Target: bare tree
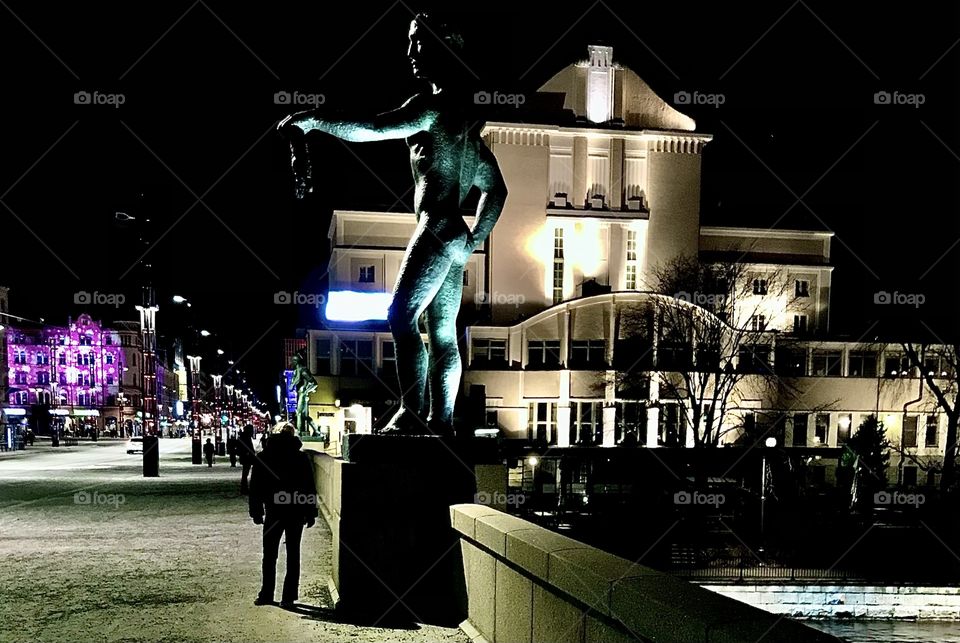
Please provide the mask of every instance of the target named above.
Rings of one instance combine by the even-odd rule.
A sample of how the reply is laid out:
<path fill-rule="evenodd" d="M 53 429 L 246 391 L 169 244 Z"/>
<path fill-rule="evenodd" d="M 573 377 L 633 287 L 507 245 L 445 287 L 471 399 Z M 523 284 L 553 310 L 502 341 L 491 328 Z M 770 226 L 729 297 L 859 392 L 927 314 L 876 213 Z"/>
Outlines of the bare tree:
<path fill-rule="evenodd" d="M 960 370 L 958 370 L 958 356 L 960 356 L 960 344 L 943 344 L 902 342 L 900 345 L 904 355 L 910 366 L 917 369 L 925 387 L 935 399 L 937 408 L 943 411 L 947 419 L 946 445 L 944 453 L 941 475 L 941 490 L 945 492 L 951 491 L 957 480 L 956 472 L 958 431 L 960 424 Z"/>
<path fill-rule="evenodd" d="M 676 400 L 680 405 L 681 436 L 692 436 L 693 447 L 716 447 L 728 432 L 744 430 L 739 411 L 747 399 L 784 399 L 789 386 L 774 374 L 771 365 L 777 334 L 767 328 L 790 310 L 794 296 L 780 270 L 755 267 L 744 263 L 702 262 L 698 257 L 680 257 L 663 265 L 654 275 L 652 292 L 644 304 L 621 311 L 619 335 L 626 351 L 634 360 L 627 366 L 621 356 L 616 375 L 618 391 L 634 389 L 649 378 L 658 390 L 659 400 Z"/>

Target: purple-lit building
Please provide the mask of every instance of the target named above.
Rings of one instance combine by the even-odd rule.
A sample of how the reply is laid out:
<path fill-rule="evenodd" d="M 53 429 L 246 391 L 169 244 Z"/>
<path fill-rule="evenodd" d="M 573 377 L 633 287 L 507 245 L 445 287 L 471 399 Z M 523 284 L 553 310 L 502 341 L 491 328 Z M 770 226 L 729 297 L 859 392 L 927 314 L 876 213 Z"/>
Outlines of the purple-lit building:
<path fill-rule="evenodd" d="M 6 401 L 10 409 L 23 409 L 22 417 L 30 416 L 32 405 L 49 405 L 51 428 L 61 428 L 79 434 L 87 434 L 91 429 L 104 430 L 106 415 L 116 424 L 118 398 L 125 361 L 118 332 L 103 326 L 84 313 L 78 319 L 69 321 L 66 327 L 48 326 L 41 328 L 7 327 L 6 334 L 7 384 Z"/>

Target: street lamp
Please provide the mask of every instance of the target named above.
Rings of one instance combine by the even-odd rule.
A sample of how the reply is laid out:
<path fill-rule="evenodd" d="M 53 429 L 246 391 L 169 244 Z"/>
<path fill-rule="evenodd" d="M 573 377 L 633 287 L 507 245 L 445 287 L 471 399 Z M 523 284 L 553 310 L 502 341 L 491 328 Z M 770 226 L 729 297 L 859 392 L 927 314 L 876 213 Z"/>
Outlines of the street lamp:
<path fill-rule="evenodd" d="M 186 298 L 179 295 L 175 295 L 171 298 L 173 302 L 179 304 L 185 303 L 188 301 Z"/>
<path fill-rule="evenodd" d="M 766 448 L 762 450 L 761 496 L 760 519 L 760 543 L 758 553 L 763 561 L 765 538 L 765 509 L 767 482 L 767 451 L 777 446 L 777 439 L 771 436 L 766 438 L 764 444 Z"/>
<path fill-rule="evenodd" d="M 202 435 L 200 425 L 199 402 L 199 376 L 201 356 L 191 355 L 187 355 L 191 378 L 191 412 L 193 419 L 192 444 L 192 463 L 197 465 L 202 464 Z"/>

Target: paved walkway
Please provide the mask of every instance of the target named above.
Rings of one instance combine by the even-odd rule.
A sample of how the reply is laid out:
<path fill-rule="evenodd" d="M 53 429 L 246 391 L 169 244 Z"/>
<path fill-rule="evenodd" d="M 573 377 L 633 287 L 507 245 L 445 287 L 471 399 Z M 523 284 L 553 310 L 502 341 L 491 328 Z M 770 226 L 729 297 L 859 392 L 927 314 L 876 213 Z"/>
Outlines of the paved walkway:
<path fill-rule="evenodd" d="M 304 533 L 301 608 L 296 614 L 273 607 L 254 607 L 252 601 L 259 587 L 260 529 L 247 518 L 245 499 L 237 493 L 239 472 L 220 457 L 212 469 L 189 464 L 189 440 L 161 440 L 161 478 L 145 479 L 140 476 L 141 457 L 125 455 L 123 444 L 99 444 L 82 450 L 0 460 L 0 641 L 249 641 L 466 642 L 459 630 L 425 626 L 402 629 L 360 627 L 339 621 L 331 611 L 326 586 L 330 571 L 330 531 L 322 521 Z"/>

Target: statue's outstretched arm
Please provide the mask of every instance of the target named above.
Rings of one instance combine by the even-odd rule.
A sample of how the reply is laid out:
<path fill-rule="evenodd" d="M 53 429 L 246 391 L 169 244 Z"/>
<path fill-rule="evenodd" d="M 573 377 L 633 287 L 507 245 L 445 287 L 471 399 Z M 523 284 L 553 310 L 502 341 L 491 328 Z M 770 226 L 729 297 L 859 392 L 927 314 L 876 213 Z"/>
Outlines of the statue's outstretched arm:
<path fill-rule="evenodd" d="M 508 192 L 507 187 L 495 157 L 486 145 L 481 141 L 478 147 L 479 157 L 474 183 L 481 193 L 477 208 L 476 220 L 472 231 L 472 242 L 474 249 L 485 240 L 492 230 L 502 211 Z"/>
<path fill-rule="evenodd" d="M 321 114 L 319 110 L 311 110 L 288 116 L 278 125 L 278 130 L 285 131 L 296 128 L 305 134 L 315 130 L 324 132 L 344 140 L 354 142 L 364 142 L 406 138 L 429 128 L 436 116 L 432 110 L 425 109 L 419 96 L 414 96 L 397 109 L 382 113 L 371 118 L 363 120 L 333 117 L 327 114 Z"/>

